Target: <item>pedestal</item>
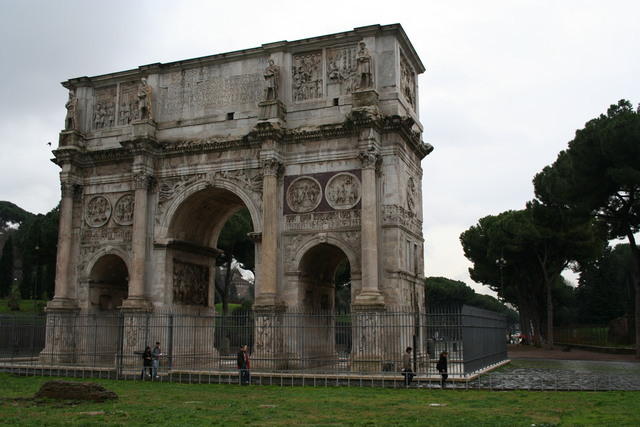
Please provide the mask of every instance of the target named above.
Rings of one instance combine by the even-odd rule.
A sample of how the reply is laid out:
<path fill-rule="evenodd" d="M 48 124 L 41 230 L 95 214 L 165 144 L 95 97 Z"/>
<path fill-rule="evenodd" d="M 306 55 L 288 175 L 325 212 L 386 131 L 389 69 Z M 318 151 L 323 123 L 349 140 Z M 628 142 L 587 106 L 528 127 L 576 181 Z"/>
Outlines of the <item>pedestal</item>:
<path fill-rule="evenodd" d="M 386 350 L 383 344 L 385 316 L 385 312 L 376 306 L 354 306 L 352 312 L 352 336 L 351 371 L 356 372 L 381 372 L 386 359 Z"/>
<path fill-rule="evenodd" d="M 42 364 L 72 364 L 77 362 L 77 343 L 78 331 L 76 327 L 76 323 L 78 318 L 79 309 L 68 301 L 61 302 L 59 298 L 57 302 L 51 301 L 46 308 L 46 328 L 45 347 L 40 354 L 39 359 Z"/>
<path fill-rule="evenodd" d="M 258 104 L 260 109 L 259 114 L 259 120 L 270 120 L 275 119 L 284 122 L 286 115 L 286 109 L 284 105 L 281 101 L 277 100 L 272 100 L 268 101 L 263 101 Z"/>
<path fill-rule="evenodd" d="M 282 305 L 254 305 L 254 319 L 255 325 L 254 346 L 251 358 L 251 367 L 275 370 L 289 369 L 288 360 L 285 353 L 283 344 L 284 340 L 283 334 L 284 330 L 284 315 L 285 307 Z"/>

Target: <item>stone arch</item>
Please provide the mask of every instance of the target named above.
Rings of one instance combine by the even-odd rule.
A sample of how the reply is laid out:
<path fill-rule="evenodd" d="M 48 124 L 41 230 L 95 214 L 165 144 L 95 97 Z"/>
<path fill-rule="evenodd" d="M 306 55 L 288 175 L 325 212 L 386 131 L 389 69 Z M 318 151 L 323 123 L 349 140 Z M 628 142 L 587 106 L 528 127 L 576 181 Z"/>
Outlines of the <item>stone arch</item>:
<path fill-rule="evenodd" d="M 91 271 L 96 263 L 99 259 L 106 255 L 113 255 L 117 256 L 122 259 L 126 266 L 127 271 L 131 271 L 130 264 L 129 256 L 127 252 L 120 248 L 109 245 L 101 248 L 93 254 L 91 256 L 87 261 L 86 265 L 84 269 L 81 273 L 82 280 L 90 280 Z"/>
<path fill-rule="evenodd" d="M 128 293 L 129 269 L 123 257 L 113 253 L 113 251 L 110 251 L 95 257 L 88 275 L 89 293 L 89 298 L 91 309 L 95 311 L 104 312 L 112 312 L 119 308 L 127 297 Z"/>
<path fill-rule="evenodd" d="M 163 238 L 158 240 L 158 248 L 163 254 L 166 281 L 164 285 L 165 301 L 177 308 L 189 310 L 200 310 L 204 307 L 213 308 L 215 301 L 215 271 L 216 257 L 221 253 L 217 246 L 220 233 L 230 217 L 245 207 L 249 212 L 254 232 L 261 222 L 257 204 L 242 188 L 226 179 L 216 179 L 212 182 L 208 181 L 199 181 L 188 187 L 173 200 L 168 208 L 163 221 Z M 259 249 L 256 243 L 256 258 Z"/>
<path fill-rule="evenodd" d="M 322 233 L 314 236 L 298 248 L 293 263 L 296 267 L 297 272 L 299 272 L 302 259 L 307 252 L 314 247 L 324 243 L 334 246 L 341 250 L 346 256 L 351 268 L 352 274 L 360 274 L 360 260 L 356 252 L 350 246 L 340 239 L 331 236 L 323 235 Z"/>
<path fill-rule="evenodd" d="M 260 233 L 262 229 L 262 216 L 261 207 L 250 194 L 242 187 L 230 180 L 217 178 L 213 182 L 205 180 L 199 181 L 187 187 L 173 198 L 170 202 L 164 213 L 161 214 L 160 223 L 156 230 L 156 237 L 162 240 L 168 238 L 169 229 L 175 217 L 176 213 L 190 197 L 204 190 L 211 189 L 218 189 L 228 191 L 240 199 L 249 212 L 252 220 L 254 232 Z"/>

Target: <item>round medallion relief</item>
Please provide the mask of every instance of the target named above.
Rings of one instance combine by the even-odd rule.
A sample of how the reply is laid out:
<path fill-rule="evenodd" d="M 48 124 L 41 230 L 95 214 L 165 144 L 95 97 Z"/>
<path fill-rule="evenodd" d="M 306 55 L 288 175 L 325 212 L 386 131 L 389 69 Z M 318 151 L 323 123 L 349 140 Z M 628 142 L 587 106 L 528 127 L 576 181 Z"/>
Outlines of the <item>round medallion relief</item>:
<path fill-rule="evenodd" d="M 361 195 L 361 187 L 359 179 L 355 175 L 345 172 L 337 174 L 330 179 L 327 184 L 325 190 L 325 197 L 330 206 L 337 210 L 351 209 L 360 201 Z"/>
<path fill-rule="evenodd" d="M 286 197 L 288 205 L 292 211 L 301 213 L 313 211 L 320 203 L 322 196 L 322 190 L 318 181 L 311 177 L 303 176 L 294 180 L 289 186 Z"/>
<path fill-rule="evenodd" d="M 102 196 L 96 196 L 91 198 L 87 204 L 85 211 L 85 219 L 88 225 L 92 227 L 100 227 L 107 223 L 112 213 L 112 208 L 110 203 L 106 197 Z"/>
<path fill-rule="evenodd" d="M 131 225 L 133 222 L 134 202 L 134 198 L 132 194 L 126 194 L 121 197 L 116 203 L 114 209 L 113 217 L 115 222 L 120 225 Z"/>

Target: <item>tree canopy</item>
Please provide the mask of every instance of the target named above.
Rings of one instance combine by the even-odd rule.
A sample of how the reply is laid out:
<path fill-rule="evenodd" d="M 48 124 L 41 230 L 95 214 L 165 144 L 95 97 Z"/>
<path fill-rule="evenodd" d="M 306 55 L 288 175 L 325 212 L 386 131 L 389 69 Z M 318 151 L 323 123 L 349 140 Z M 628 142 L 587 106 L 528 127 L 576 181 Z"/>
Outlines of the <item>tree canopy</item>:
<path fill-rule="evenodd" d="M 629 101 L 623 100 L 611 106 L 606 113 L 586 123 L 585 127 L 577 131 L 573 140 L 569 142 L 568 148 L 560 152 L 555 162 L 535 176 L 534 181 L 536 197 L 543 203 L 556 206 L 563 206 L 578 212 L 585 212 L 591 215 L 606 227 L 609 239 L 627 238 L 632 256 L 634 278 L 636 353 L 640 358 L 640 252 L 634 236 L 640 229 L 640 113 L 634 109 Z"/>
<path fill-rule="evenodd" d="M 550 346 L 553 342 L 554 315 L 553 311 L 554 289 L 563 284 L 560 274 L 571 262 L 594 257 L 602 245 L 598 230 L 589 220 L 558 207 L 545 206 L 534 200 L 523 210 L 504 212 L 498 215 L 481 218 L 477 224 L 466 231 L 460 237 L 465 255 L 474 265 L 469 271 L 473 280 L 487 285 L 506 301 L 519 308 L 523 328 L 530 324 L 536 340 L 543 338 Z"/>

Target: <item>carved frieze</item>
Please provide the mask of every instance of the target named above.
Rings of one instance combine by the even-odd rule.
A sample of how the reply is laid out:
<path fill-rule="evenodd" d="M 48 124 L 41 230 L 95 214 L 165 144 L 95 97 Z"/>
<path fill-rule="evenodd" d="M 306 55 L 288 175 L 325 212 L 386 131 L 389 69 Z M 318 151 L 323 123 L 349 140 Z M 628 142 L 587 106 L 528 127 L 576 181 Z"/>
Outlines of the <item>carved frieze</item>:
<path fill-rule="evenodd" d="M 99 195 L 91 198 L 88 200 L 85 210 L 85 222 L 91 227 L 101 227 L 107 223 L 112 213 L 112 206 L 108 199 L 103 196 Z"/>
<path fill-rule="evenodd" d="M 323 80 L 322 51 L 318 51 L 301 54 L 293 55 L 292 78 L 293 101 L 304 101 L 323 97 Z"/>
<path fill-rule="evenodd" d="M 131 241 L 132 231 L 131 226 L 122 226 L 120 227 L 105 227 L 97 229 L 93 229 L 89 228 L 82 230 L 81 237 L 81 245 L 91 245 L 109 243 L 126 243 Z"/>
<path fill-rule="evenodd" d="M 116 223 L 120 225 L 130 225 L 133 223 L 134 203 L 134 196 L 131 194 L 126 194 L 119 198 L 115 205 L 114 209 L 113 218 Z"/>
<path fill-rule="evenodd" d="M 328 203 L 332 208 L 340 210 L 351 209 L 360 202 L 361 192 L 361 185 L 359 180 L 355 175 L 345 172 L 343 173 L 339 173 L 330 178 L 325 189 L 325 197 Z"/>
<path fill-rule="evenodd" d="M 338 92 L 342 95 L 350 94 L 356 87 L 356 78 L 357 70 L 356 49 L 355 45 L 346 47 L 327 49 L 327 74 L 328 84 L 338 84 L 340 88 Z"/>
<path fill-rule="evenodd" d="M 110 87 L 99 88 L 95 90 L 95 100 L 93 116 L 93 128 L 98 129 L 109 128 L 115 126 L 116 100 L 116 86 L 108 86 Z"/>
<path fill-rule="evenodd" d="M 412 68 L 405 56 L 401 52 L 400 63 L 401 72 L 401 76 L 400 86 L 401 92 L 415 110 L 416 104 L 416 77 L 415 73 Z"/>
<path fill-rule="evenodd" d="M 208 306 L 209 281 L 209 268 L 206 266 L 185 262 L 173 259 L 173 304 L 193 305 Z"/>
<path fill-rule="evenodd" d="M 415 182 L 412 176 L 408 179 L 407 186 L 406 194 L 407 204 L 407 208 L 409 212 L 416 213 L 416 202 L 417 192 Z"/>
<path fill-rule="evenodd" d="M 360 227 L 360 222 L 361 214 L 360 210 L 339 210 L 341 211 L 321 212 L 312 212 L 301 214 L 295 214 L 285 215 L 285 231 L 306 231 L 329 230 L 351 229 Z"/>
<path fill-rule="evenodd" d="M 294 180 L 289 186 L 287 191 L 286 198 L 289 207 L 292 211 L 301 213 L 313 211 L 320 203 L 322 199 L 322 188 L 317 180 L 308 176 L 303 176 Z"/>
<path fill-rule="evenodd" d="M 421 235 L 422 231 L 422 221 L 412 212 L 398 205 L 382 205 L 382 223 L 384 227 L 385 225 L 392 226 L 401 226 L 418 235 Z"/>
<path fill-rule="evenodd" d="M 231 171 L 216 171 L 213 175 L 213 179 L 222 179 L 234 182 L 250 192 L 258 193 L 262 193 L 263 182 L 264 176 L 260 173 L 256 171 L 242 170 L 235 170 Z"/>

